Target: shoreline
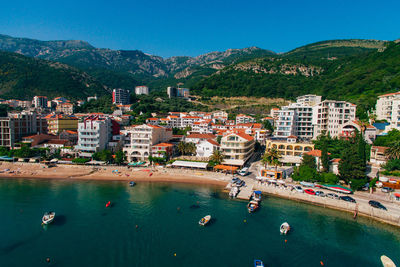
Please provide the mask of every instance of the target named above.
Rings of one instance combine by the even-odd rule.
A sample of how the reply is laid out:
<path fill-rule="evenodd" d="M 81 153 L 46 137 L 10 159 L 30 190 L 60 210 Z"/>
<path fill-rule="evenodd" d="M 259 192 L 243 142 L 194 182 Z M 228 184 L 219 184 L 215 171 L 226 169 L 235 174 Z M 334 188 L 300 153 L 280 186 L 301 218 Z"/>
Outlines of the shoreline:
<path fill-rule="evenodd" d="M 126 181 L 164 183 L 174 183 L 218 186 L 223 190 L 231 179 L 231 176 L 218 173 L 180 169 L 150 168 L 131 168 L 116 166 L 107 166 L 97 167 L 69 165 L 62 165 L 52 168 L 45 168 L 44 165 L 36 163 L 1 163 L 0 170 L 10 169 L 11 173 L 0 173 L 0 179 L 32 179 L 74 181 Z M 386 211 L 375 209 L 364 203 L 351 203 L 327 198 L 323 198 L 287 190 L 277 187 L 262 185 L 255 182 L 253 188 L 259 190 L 268 195 L 331 209 L 350 213 L 354 213 L 357 208 L 357 216 L 362 216 L 394 226 L 400 227 L 400 214 L 391 214 Z M 117 174 L 112 172 L 118 170 Z"/>

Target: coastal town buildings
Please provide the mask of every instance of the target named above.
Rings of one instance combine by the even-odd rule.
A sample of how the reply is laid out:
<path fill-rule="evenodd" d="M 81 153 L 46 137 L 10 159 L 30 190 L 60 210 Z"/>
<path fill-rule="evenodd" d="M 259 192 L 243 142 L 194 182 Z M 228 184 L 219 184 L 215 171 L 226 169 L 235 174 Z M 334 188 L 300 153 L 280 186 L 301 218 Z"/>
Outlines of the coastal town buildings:
<path fill-rule="evenodd" d="M 118 105 L 126 105 L 130 104 L 130 94 L 129 90 L 118 88 L 117 89 L 113 89 L 112 96 L 112 98 L 113 104 Z"/>
<path fill-rule="evenodd" d="M 400 130 L 400 92 L 396 92 L 378 96 L 377 102 L 376 105 L 376 119 L 379 120 L 385 120 L 390 123 L 390 129 L 396 129 Z"/>
<path fill-rule="evenodd" d="M 147 160 L 152 152 L 152 147 L 160 143 L 166 143 L 172 139 L 172 130 L 164 127 L 153 125 L 144 124 L 142 125 L 131 126 L 125 128 L 124 133 L 126 137 L 124 146 L 123 151 L 127 158 L 128 162 L 139 161 Z"/>
<path fill-rule="evenodd" d="M 251 116 L 249 116 L 244 114 L 240 114 L 236 116 L 236 124 L 251 123 L 257 122 L 256 121 L 256 119 Z"/>
<path fill-rule="evenodd" d="M 216 141 L 213 139 L 207 139 L 202 141 L 201 141 L 197 144 L 196 145 L 196 156 L 198 157 L 209 158 L 213 153 L 215 151 L 220 149 L 220 144 Z"/>
<path fill-rule="evenodd" d="M 74 105 L 71 103 L 67 102 L 65 103 L 61 103 L 56 106 L 56 112 L 64 114 L 66 114 L 70 115 L 74 113 Z"/>
<path fill-rule="evenodd" d="M 135 89 L 135 94 L 138 95 L 148 95 L 149 93 L 149 88 L 147 86 L 143 86 L 144 85 L 140 86 L 136 86 Z"/>
<path fill-rule="evenodd" d="M 66 130 L 76 131 L 78 127 L 78 118 L 72 115 L 54 114 L 50 114 L 45 117 L 44 117 L 47 121 L 48 129 L 48 133 L 52 134 L 57 135 L 63 131 Z"/>
<path fill-rule="evenodd" d="M 174 149 L 174 145 L 170 143 L 158 143 L 160 144 L 153 145 L 151 149 L 151 156 L 154 157 L 162 158 L 164 157 L 169 158 L 173 155 Z"/>
<path fill-rule="evenodd" d="M 0 146 L 8 147 L 9 148 L 13 148 L 16 142 L 21 141 L 22 137 L 34 134 L 47 133 L 47 121 L 35 112 L 23 111 L 21 112 L 10 113 L 5 117 L 0 117 Z"/>
<path fill-rule="evenodd" d="M 34 96 L 32 103 L 33 105 L 36 109 L 47 108 L 48 106 L 48 100 L 46 96 Z"/>
<path fill-rule="evenodd" d="M 86 118 L 81 122 L 78 123 L 78 143 L 74 148 L 79 151 L 79 157 L 91 157 L 93 153 L 98 152 L 107 148 L 108 143 L 112 138 L 113 134 L 119 134 L 119 129 L 117 125 L 108 117 L 96 115 L 94 115 Z"/>
<path fill-rule="evenodd" d="M 189 98 L 189 94 L 190 90 L 186 88 L 185 88 L 167 87 L 167 94 L 169 98 L 185 98 L 185 99 Z"/>
<path fill-rule="evenodd" d="M 246 134 L 240 133 L 231 133 L 223 136 L 221 140 L 221 144 L 220 148 L 223 155 L 224 155 L 224 159 L 223 163 L 227 165 L 242 166 L 249 160 L 252 155 L 254 151 L 255 142 L 254 138 Z"/>
<path fill-rule="evenodd" d="M 267 138 L 266 143 L 266 150 L 271 149 L 271 148 L 276 149 L 281 156 L 280 160 L 282 163 L 293 164 L 299 165 L 301 163 L 303 154 L 313 150 L 315 145 L 309 141 L 301 141 L 295 136 L 289 136 L 287 137 L 271 137 Z"/>

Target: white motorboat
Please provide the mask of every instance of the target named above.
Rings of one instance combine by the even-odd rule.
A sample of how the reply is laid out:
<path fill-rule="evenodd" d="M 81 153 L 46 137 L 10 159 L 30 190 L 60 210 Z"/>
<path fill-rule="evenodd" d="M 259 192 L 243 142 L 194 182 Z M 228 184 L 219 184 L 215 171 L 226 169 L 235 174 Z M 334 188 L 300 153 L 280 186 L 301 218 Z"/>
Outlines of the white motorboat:
<path fill-rule="evenodd" d="M 52 223 L 55 217 L 55 212 L 49 211 L 51 212 L 46 212 L 42 218 L 42 223 L 46 225 L 51 223 L 51 221 Z"/>
<path fill-rule="evenodd" d="M 239 192 L 239 188 L 237 187 L 232 187 L 230 193 L 229 191 L 229 196 L 233 198 L 236 197 Z"/>
<path fill-rule="evenodd" d="M 199 225 L 204 226 L 209 223 L 211 219 L 211 215 L 208 215 L 206 216 L 201 219 L 200 218 Z"/>
<path fill-rule="evenodd" d="M 284 222 L 280 227 L 280 233 L 286 235 L 290 230 L 290 225 L 286 222 Z"/>
<path fill-rule="evenodd" d="M 249 202 L 247 206 L 248 212 L 251 213 L 252 213 L 258 210 L 259 208 L 259 203 L 260 202 L 256 201 L 253 200 Z"/>

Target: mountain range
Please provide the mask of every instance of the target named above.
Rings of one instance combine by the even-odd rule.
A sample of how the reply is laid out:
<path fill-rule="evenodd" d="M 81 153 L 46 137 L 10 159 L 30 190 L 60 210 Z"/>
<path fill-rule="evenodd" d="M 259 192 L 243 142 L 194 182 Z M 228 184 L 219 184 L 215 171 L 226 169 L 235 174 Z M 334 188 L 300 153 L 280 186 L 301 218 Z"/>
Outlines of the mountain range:
<path fill-rule="evenodd" d="M 324 41 L 306 45 L 285 53 L 278 53 L 256 47 L 240 49 L 230 49 L 220 52 L 213 52 L 195 57 L 181 56 L 166 58 L 147 54 L 138 50 L 114 50 L 95 47 L 84 41 L 75 40 L 59 41 L 44 41 L 0 35 L 0 50 L 9 52 L 0 52 L 0 96 L 7 97 L 11 95 L 29 97 L 36 94 L 62 95 L 77 98 L 93 94 L 102 95 L 117 87 L 130 89 L 137 85 L 144 84 L 155 90 L 179 84 L 192 88 L 194 93 L 204 96 L 220 95 L 271 96 L 284 96 L 290 98 L 303 93 L 314 92 L 327 96 L 334 95 L 337 90 L 345 92 L 339 96 L 351 99 L 365 94 L 361 88 L 354 89 L 354 84 L 363 84 L 363 78 L 372 76 L 371 71 L 378 74 L 381 68 L 388 69 L 392 74 L 372 83 L 381 89 L 367 93 L 376 98 L 377 92 L 394 90 L 397 85 L 397 73 L 392 72 L 397 69 L 396 60 L 385 63 L 382 57 L 388 57 L 398 49 L 396 42 L 353 39 Z M 54 82 L 45 85 L 38 82 L 50 79 Z M 40 78 L 33 83 L 34 78 L 36 74 Z M 7 70 L 13 68 L 13 75 Z M 367 61 L 369 67 L 363 68 Z M 373 61 L 382 62 L 377 65 Z M 48 76 L 43 79 L 44 72 Z M 346 81 L 351 78 L 355 81 Z M 58 80 L 57 86 L 53 83 Z"/>

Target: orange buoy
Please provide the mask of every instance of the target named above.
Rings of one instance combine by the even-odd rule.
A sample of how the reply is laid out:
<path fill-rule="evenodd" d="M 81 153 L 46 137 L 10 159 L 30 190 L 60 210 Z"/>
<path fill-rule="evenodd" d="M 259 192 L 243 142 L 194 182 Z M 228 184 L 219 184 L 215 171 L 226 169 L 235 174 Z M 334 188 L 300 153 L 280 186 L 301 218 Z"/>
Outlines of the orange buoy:
<path fill-rule="evenodd" d="M 50 258 L 46 258 L 46 262 L 50 263 Z"/>
<path fill-rule="evenodd" d="M 108 207 L 112 204 L 111 203 L 109 200 L 106 204 L 106 207 Z"/>
<path fill-rule="evenodd" d="M 138 225 L 135 226 L 137 230 L 138 226 Z"/>
<path fill-rule="evenodd" d="M 285 239 L 285 243 L 287 243 L 287 239 Z"/>
<path fill-rule="evenodd" d="M 324 265 L 323 261 L 320 261 L 321 266 L 325 266 Z"/>

